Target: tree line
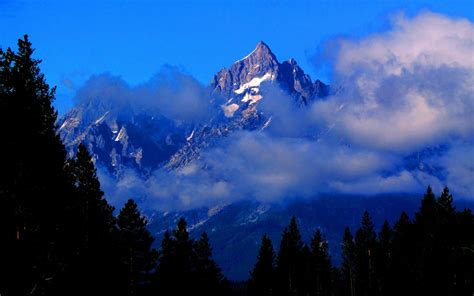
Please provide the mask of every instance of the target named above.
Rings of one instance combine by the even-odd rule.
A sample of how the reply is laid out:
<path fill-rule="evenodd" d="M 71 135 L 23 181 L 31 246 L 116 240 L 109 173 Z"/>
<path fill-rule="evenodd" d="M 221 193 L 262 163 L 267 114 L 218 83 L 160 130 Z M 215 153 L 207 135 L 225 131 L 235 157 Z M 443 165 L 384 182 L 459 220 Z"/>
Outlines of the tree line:
<path fill-rule="evenodd" d="M 345 229 L 342 241 L 342 264 L 338 267 L 332 266 L 327 243 L 320 230 L 316 230 L 308 245 L 303 243 L 295 216 L 283 231 L 278 254 L 276 254 L 268 236 L 263 236 L 256 264 L 252 270 L 249 285 L 249 295 L 270 296 L 305 295 L 331 296 L 342 295 L 355 296 L 436 295 L 472 295 L 474 291 L 474 216 L 469 209 L 458 211 L 453 204 L 453 198 L 447 186 L 437 199 L 429 186 L 413 219 L 404 212 L 392 227 L 386 220 L 377 234 L 368 211 L 363 214 L 359 228 L 353 234 L 349 228 Z"/>
<path fill-rule="evenodd" d="M 232 285 L 224 276 L 212 257 L 212 250 L 206 232 L 196 240 L 190 238 L 185 220 L 180 218 L 174 230 L 165 233 L 159 250 L 152 249 L 154 239 L 147 229 L 147 222 L 134 201 L 130 200 L 115 215 L 115 209 L 107 202 L 101 189 L 93 160 L 86 146 L 79 144 L 75 157 L 68 158 L 63 144 L 57 133 L 57 114 L 52 105 L 56 88 L 50 88 L 39 68 L 40 60 L 34 59 L 31 43 L 26 36 L 19 40 L 17 51 L 0 49 L 0 171 L 0 292 L 1 296 L 51 295 L 231 295 Z M 309 244 L 302 242 L 295 217 L 284 230 L 277 255 L 268 236 L 263 237 L 257 261 L 251 273 L 248 288 L 249 295 L 448 295 L 472 295 L 473 282 L 474 218 L 469 210 L 457 211 L 453 205 L 452 197 L 447 187 L 437 199 L 429 187 L 419 210 L 411 220 L 404 212 L 392 228 L 386 221 L 377 235 L 368 213 L 364 214 L 360 228 L 353 235 L 348 228 L 344 233 L 342 248 L 343 258 L 341 266 L 337 268 L 333 266 L 328 250 L 328 244 L 320 230 L 316 230 Z"/>
<path fill-rule="evenodd" d="M 57 133 L 57 114 L 52 105 L 55 89 L 49 87 L 39 67 L 41 61 L 33 58 L 33 50 L 27 35 L 18 41 L 18 51 L 0 49 L 0 132 L 2 139 L 0 146 L 0 296 L 33 295 L 188 295 L 192 292 L 207 295 L 225 295 L 230 286 L 213 260 L 208 237 L 205 233 L 196 241 L 189 238 L 185 220 L 179 220 L 176 230 L 166 233 L 159 251 L 152 249 L 154 238 L 146 228 L 147 222 L 132 199 L 114 216 L 114 208 L 107 202 L 101 189 L 94 164 L 86 146 L 79 144 L 75 158 L 68 158 L 63 144 Z"/>

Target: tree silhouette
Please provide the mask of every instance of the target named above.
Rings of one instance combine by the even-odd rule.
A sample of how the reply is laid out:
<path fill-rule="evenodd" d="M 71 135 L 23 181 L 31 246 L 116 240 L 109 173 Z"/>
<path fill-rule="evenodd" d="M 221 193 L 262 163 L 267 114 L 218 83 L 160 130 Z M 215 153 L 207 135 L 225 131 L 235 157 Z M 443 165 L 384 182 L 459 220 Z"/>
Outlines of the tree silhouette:
<path fill-rule="evenodd" d="M 269 296 L 274 295 L 275 275 L 275 255 L 272 243 L 270 239 L 267 235 L 263 235 L 260 248 L 256 263 L 251 273 L 251 277 L 249 283 L 249 295 L 262 296 Z"/>
<path fill-rule="evenodd" d="M 117 219 L 117 223 L 119 228 L 119 247 L 122 265 L 125 276 L 125 283 L 126 295 L 149 295 L 151 287 L 151 274 L 156 265 L 156 259 L 157 255 L 155 250 L 151 248 L 154 239 L 146 227 L 147 223 L 145 218 L 141 215 L 135 202 L 131 198 L 120 211 Z"/>
<path fill-rule="evenodd" d="M 196 255 L 196 280 L 198 287 L 196 287 L 197 291 L 201 291 L 207 295 L 211 295 L 220 296 L 229 293 L 227 283 L 222 274 L 220 269 L 212 258 L 212 251 L 207 234 L 204 232 L 198 241 L 196 241 L 194 247 Z"/>
<path fill-rule="evenodd" d="M 375 264 L 374 260 L 377 247 L 377 239 L 373 224 L 370 217 L 369 213 L 365 211 L 362 218 L 361 225 L 355 236 L 355 257 L 356 289 L 356 293 L 360 295 L 376 295 L 376 290 L 374 284 L 376 280 L 375 268 Z"/>
<path fill-rule="evenodd" d="M 112 288 L 117 286 L 116 281 L 119 276 L 118 272 L 119 262 L 117 243 L 117 235 L 116 220 L 113 214 L 114 208 L 110 206 L 103 196 L 104 194 L 100 188 L 100 184 L 96 174 L 96 170 L 91 156 L 84 145 L 80 144 L 75 159 L 70 159 L 68 167 L 74 179 L 78 200 L 79 216 L 77 220 L 79 224 L 80 231 L 79 235 L 81 239 L 79 250 L 79 255 L 74 262 L 71 273 L 69 276 L 70 281 L 64 289 L 68 289 L 69 294 L 81 295 L 97 293 L 118 293 Z"/>
<path fill-rule="evenodd" d="M 40 61 L 33 58 L 33 49 L 27 35 L 18 41 L 18 49 L 16 53 L 9 49 L 0 52 L 0 132 L 4 141 L 0 147 L 0 168 L 2 177 L 0 181 L 1 234 L 2 238 L 0 274 L 3 280 L 0 284 L 0 294 L 23 294 L 28 293 L 32 295 L 53 294 L 62 271 L 68 268 L 67 263 L 77 251 L 77 242 L 75 235 L 75 211 L 74 189 L 70 177 L 65 169 L 66 155 L 64 147 L 56 133 L 55 123 L 57 115 L 52 105 L 54 98 L 54 88 L 50 88 L 39 68 Z M 16 128 L 10 127 L 13 121 Z M 34 145 L 33 152 L 30 145 Z"/>
<path fill-rule="evenodd" d="M 187 229 L 187 224 L 184 218 L 180 218 L 171 236 L 167 231 L 164 235 L 159 252 L 159 264 L 156 270 L 155 277 L 156 287 L 154 293 L 161 295 L 227 295 L 230 293 L 227 281 L 222 275 L 219 269 L 212 258 L 212 253 L 207 234 L 203 234 L 200 239 L 196 242 L 190 238 Z"/>
<path fill-rule="evenodd" d="M 389 288 L 387 285 L 390 278 L 391 264 L 393 253 L 392 249 L 393 231 L 388 221 L 385 220 L 379 233 L 378 238 L 378 242 L 376 255 L 375 260 L 375 267 L 377 271 L 377 283 L 376 283 L 378 295 L 389 295 Z"/>
<path fill-rule="evenodd" d="M 277 259 L 276 278 L 276 289 L 275 291 L 277 295 L 302 295 L 304 288 L 303 275 L 303 244 L 299 230 L 297 225 L 296 218 L 293 216 L 289 224 L 283 231 Z"/>
<path fill-rule="evenodd" d="M 341 290 L 343 293 L 343 295 L 348 295 L 352 296 L 356 295 L 355 292 L 355 280 L 356 276 L 355 271 L 356 262 L 355 246 L 353 237 L 349 228 L 347 226 L 344 231 L 342 246 L 341 281 L 342 285 Z"/>
<path fill-rule="evenodd" d="M 314 234 L 311 240 L 311 251 L 309 259 L 311 266 L 310 270 L 311 278 L 313 284 L 311 288 L 311 295 L 315 295 L 322 296 L 331 295 L 332 288 L 331 285 L 331 271 L 332 273 L 331 259 L 329 254 L 328 245 L 327 241 L 324 238 L 319 228 Z"/>

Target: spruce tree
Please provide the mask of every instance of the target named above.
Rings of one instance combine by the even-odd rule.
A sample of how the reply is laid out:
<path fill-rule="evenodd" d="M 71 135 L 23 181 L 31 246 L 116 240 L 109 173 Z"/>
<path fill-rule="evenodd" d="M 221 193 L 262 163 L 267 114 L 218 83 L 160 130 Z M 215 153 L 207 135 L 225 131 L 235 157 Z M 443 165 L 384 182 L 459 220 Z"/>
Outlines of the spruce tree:
<path fill-rule="evenodd" d="M 362 216 L 361 226 L 356 233 L 355 240 L 355 252 L 356 286 L 356 293 L 363 295 L 376 295 L 376 288 L 375 284 L 376 280 L 375 267 L 375 263 L 374 259 L 377 251 L 377 239 L 373 224 L 369 214 L 366 210 Z"/>
<path fill-rule="evenodd" d="M 376 281 L 377 288 L 377 295 L 389 295 L 389 289 L 387 285 L 389 280 L 392 261 L 392 247 L 393 231 L 388 221 L 385 220 L 379 233 L 378 238 L 377 252 L 376 254 L 375 261 L 377 273 L 377 283 Z"/>
<path fill-rule="evenodd" d="M 303 259 L 303 244 L 299 230 L 297 225 L 296 218 L 293 216 L 288 226 L 283 230 L 281 243 L 277 258 L 276 279 L 277 286 L 275 291 L 277 295 L 302 295 L 304 289 L 303 272 L 304 268 Z"/>
<path fill-rule="evenodd" d="M 76 235 L 74 189 L 70 177 L 65 170 L 66 156 L 65 150 L 56 131 L 55 125 L 57 114 L 52 105 L 55 89 L 49 87 L 39 67 L 41 61 L 33 58 L 33 49 L 27 35 L 23 39 L 19 39 L 17 53 L 9 49 L 0 52 L 0 132 L 4 141 L 0 147 L 0 168 L 2 177 L 0 181 L 0 208 L 6 213 L 1 213 L 1 242 L 0 275 L 3 279 L 0 285 L 0 294 L 27 294 L 35 295 L 61 293 L 54 289 L 61 277 L 63 271 L 68 269 L 68 263 L 76 253 Z M 10 125 L 15 122 L 15 129 Z"/>
<path fill-rule="evenodd" d="M 352 296 L 356 295 L 355 290 L 356 268 L 355 269 L 356 263 L 355 246 L 353 237 L 349 228 L 347 226 L 344 231 L 342 246 L 342 253 L 341 276 L 342 285 L 341 290 L 343 295 L 347 295 Z"/>
<path fill-rule="evenodd" d="M 454 249 L 455 255 L 453 263 L 454 263 L 454 276 L 455 280 L 450 282 L 452 288 L 449 295 L 470 295 L 474 294 L 474 215 L 470 209 L 463 209 L 465 210 L 456 212 L 456 225 L 451 229 L 455 234 L 455 242 Z"/>
<path fill-rule="evenodd" d="M 135 202 L 130 198 L 121 210 L 117 218 L 117 224 L 119 228 L 119 248 L 122 266 L 125 277 L 125 287 L 126 295 L 149 295 L 151 286 L 151 275 L 156 265 L 156 251 L 151 247 L 154 239 L 146 227 L 147 223 L 146 218 L 141 215 Z"/>
<path fill-rule="evenodd" d="M 440 197 L 438 198 L 437 202 L 439 206 L 439 209 L 443 218 L 447 220 L 452 219 L 455 214 L 456 210 L 455 206 L 453 204 L 453 197 L 451 193 L 450 192 L 448 187 L 445 187 L 442 192 Z M 449 221 L 445 221 L 446 224 Z"/>
<path fill-rule="evenodd" d="M 70 281 L 65 288 L 69 290 L 69 294 L 82 295 L 98 293 L 100 294 L 109 293 L 115 293 L 113 288 L 117 286 L 116 281 L 119 276 L 118 272 L 119 262 L 117 243 L 117 237 L 116 220 L 113 214 L 114 208 L 108 204 L 101 189 L 92 158 L 87 149 L 84 145 L 80 144 L 76 154 L 76 158 L 69 161 L 68 167 L 73 177 L 78 198 L 79 217 L 77 218 L 80 223 L 80 234 L 81 239 L 79 247 L 79 254 L 70 270 Z"/>
<path fill-rule="evenodd" d="M 270 296 L 275 295 L 274 287 L 275 285 L 275 255 L 272 243 L 270 239 L 267 235 L 263 235 L 260 248 L 256 263 L 251 273 L 251 277 L 249 283 L 249 295 L 254 296 Z"/>
<path fill-rule="evenodd" d="M 434 193 L 429 185 L 421 203 L 420 209 L 415 214 L 415 220 L 414 227 L 416 243 L 416 247 L 415 268 L 418 272 L 415 289 L 419 293 L 436 293 L 442 289 L 441 284 L 443 280 L 440 276 L 439 264 L 443 265 L 438 253 L 438 241 L 441 222 L 441 218 L 439 214 L 440 210 Z"/>
<path fill-rule="evenodd" d="M 198 287 L 196 287 L 196 291 L 200 291 L 200 292 L 210 296 L 221 296 L 229 293 L 226 281 L 222 274 L 220 269 L 212 257 L 212 250 L 207 233 L 203 232 L 199 240 L 198 239 L 195 243 L 194 249 L 196 254 L 196 279 Z"/>
<path fill-rule="evenodd" d="M 197 292 L 198 285 L 196 279 L 197 270 L 196 265 L 197 259 L 194 250 L 194 241 L 189 236 L 185 219 L 180 218 L 175 229 L 172 231 L 172 236 L 166 233 L 163 239 L 161 249 L 159 253 L 159 264 L 156 273 L 156 277 L 158 289 L 155 293 L 162 295 L 190 295 Z"/>
<path fill-rule="evenodd" d="M 311 268 L 310 269 L 311 279 L 313 284 L 311 288 L 311 295 L 326 296 L 331 295 L 332 288 L 331 285 L 331 271 L 332 273 L 331 259 L 329 255 L 328 244 L 324 238 L 319 228 L 314 234 L 311 240 L 311 251 L 309 259 L 310 264 Z"/>
<path fill-rule="evenodd" d="M 413 293 L 414 284 L 418 275 L 415 268 L 415 258 L 417 255 L 416 248 L 417 246 L 413 230 L 413 224 L 408 215 L 403 211 L 394 226 L 392 245 L 392 255 L 390 277 L 388 283 L 388 295 L 409 295 Z"/>

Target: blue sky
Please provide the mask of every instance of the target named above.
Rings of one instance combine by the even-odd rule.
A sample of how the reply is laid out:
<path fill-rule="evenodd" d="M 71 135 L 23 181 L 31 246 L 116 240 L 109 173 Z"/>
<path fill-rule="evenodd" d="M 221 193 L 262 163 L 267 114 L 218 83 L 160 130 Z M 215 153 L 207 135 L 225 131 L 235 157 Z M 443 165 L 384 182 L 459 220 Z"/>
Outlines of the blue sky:
<path fill-rule="evenodd" d="M 71 107 L 71 97 L 90 75 L 106 72 L 122 76 L 131 86 L 146 81 L 165 64 L 177 65 L 206 85 L 218 70 L 250 52 L 259 40 L 264 40 L 281 61 L 293 57 L 314 78 L 330 81 L 328 70 L 317 66 L 316 53 L 325 40 L 339 36 L 357 38 L 386 29 L 390 15 L 402 11 L 411 16 L 425 9 L 453 17 L 463 17 L 474 21 L 474 4 L 470 1 L 405 1 L 401 0 L 373 1 L 150 1 L 127 1 L 123 0 L 95 1 L 0 0 L 0 47 L 14 46 L 17 38 L 28 33 L 37 51 L 37 57 L 43 59 L 42 68 L 50 84 L 58 86 L 56 105 L 61 114 Z"/>

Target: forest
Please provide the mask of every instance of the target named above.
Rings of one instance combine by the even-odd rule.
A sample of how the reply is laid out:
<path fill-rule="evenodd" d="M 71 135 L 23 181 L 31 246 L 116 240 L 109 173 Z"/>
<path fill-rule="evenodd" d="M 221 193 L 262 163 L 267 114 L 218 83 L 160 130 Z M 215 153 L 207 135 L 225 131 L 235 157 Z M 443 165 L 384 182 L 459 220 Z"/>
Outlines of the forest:
<path fill-rule="evenodd" d="M 0 49 L 0 133 L 2 140 L 0 147 L 0 296 L 41 295 L 278 295 L 284 296 L 329 295 L 367 296 L 372 295 L 474 295 L 474 216 L 469 209 L 457 209 L 447 186 L 438 196 L 428 187 L 417 212 L 411 218 L 404 212 L 392 226 L 386 221 L 378 233 L 371 220 L 370 213 L 364 212 L 358 229 L 346 229 L 342 236 L 342 262 L 340 266 L 333 265 L 324 233 L 317 229 L 310 242 L 303 242 L 298 227 L 298 218 L 294 216 L 282 232 L 280 245 L 276 249 L 267 235 L 262 237 L 259 253 L 247 282 L 236 283 L 227 280 L 212 257 L 212 249 L 208 235 L 204 233 L 196 240 L 190 238 L 185 219 L 179 219 L 175 228 L 165 233 L 158 250 L 153 248 L 154 237 L 147 229 L 147 221 L 132 198 L 120 209 L 114 209 L 104 197 L 93 160 L 86 146 L 80 144 L 74 158 L 69 158 L 57 132 L 57 113 L 52 105 L 55 95 L 55 88 L 49 86 L 39 66 L 41 61 L 33 58 L 33 49 L 27 35 L 18 41 L 18 50 Z"/>

